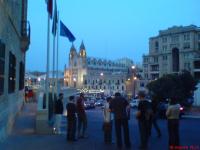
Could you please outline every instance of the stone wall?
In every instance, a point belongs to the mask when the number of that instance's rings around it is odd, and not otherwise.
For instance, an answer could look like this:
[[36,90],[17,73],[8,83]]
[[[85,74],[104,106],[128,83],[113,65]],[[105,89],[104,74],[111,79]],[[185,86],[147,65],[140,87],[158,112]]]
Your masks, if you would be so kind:
[[[21,26],[21,16],[22,0],[12,1],[14,0],[0,0],[0,38],[1,42],[5,44],[5,60],[4,81],[4,90],[3,95],[0,95],[0,141],[3,141],[11,131],[15,118],[16,115],[19,111],[20,110],[23,103],[24,94],[23,90],[19,92],[19,65],[20,61],[24,61],[24,57],[25,57],[20,48]],[[15,92],[9,94],[8,91],[9,64],[9,53],[10,51],[15,55],[16,59],[16,69]]]

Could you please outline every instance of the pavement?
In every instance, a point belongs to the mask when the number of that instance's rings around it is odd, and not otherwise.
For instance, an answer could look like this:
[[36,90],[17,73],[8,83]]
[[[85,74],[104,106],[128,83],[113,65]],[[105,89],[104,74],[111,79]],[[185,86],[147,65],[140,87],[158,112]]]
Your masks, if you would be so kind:
[[[4,142],[0,144],[0,150],[61,150],[116,150],[116,144],[105,145],[103,141],[102,122],[103,118],[102,117],[102,112],[100,108],[93,109],[87,110],[88,120],[88,127],[87,134],[90,136],[86,139],[80,139],[75,142],[66,142],[66,119],[63,115],[61,127],[62,133],[61,135],[40,135],[36,134],[35,129],[35,121],[36,107],[36,103],[26,103],[23,108],[21,112],[17,117],[12,132]],[[200,150],[200,119],[188,118],[184,118],[186,119],[181,119],[180,124],[180,137],[181,145],[178,149],[183,149]],[[152,135],[149,141],[149,150],[167,150],[168,148],[167,120],[158,120],[159,125],[162,133],[162,137],[157,139],[156,134],[154,128],[152,131]],[[132,145],[132,150],[137,150],[139,146],[139,133],[137,121],[134,116],[136,110],[133,109],[131,112],[131,120],[129,121],[130,133],[130,137]],[[113,141],[115,141],[115,137],[113,136]],[[112,134],[114,135],[114,129]]]

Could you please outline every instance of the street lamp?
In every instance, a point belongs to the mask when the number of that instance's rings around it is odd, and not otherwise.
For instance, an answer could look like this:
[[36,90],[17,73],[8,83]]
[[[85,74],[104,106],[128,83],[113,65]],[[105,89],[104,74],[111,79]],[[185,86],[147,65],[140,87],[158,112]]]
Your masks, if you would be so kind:
[[135,89],[136,87],[135,86],[137,78],[138,77],[134,77],[133,80],[134,88],[133,91],[134,89],[133,93],[134,91],[133,95],[135,99]]
[[134,65],[130,68],[135,69],[135,66]]
[[74,88],[76,88],[76,80],[77,82],[76,78],[73,78],[74,84]]

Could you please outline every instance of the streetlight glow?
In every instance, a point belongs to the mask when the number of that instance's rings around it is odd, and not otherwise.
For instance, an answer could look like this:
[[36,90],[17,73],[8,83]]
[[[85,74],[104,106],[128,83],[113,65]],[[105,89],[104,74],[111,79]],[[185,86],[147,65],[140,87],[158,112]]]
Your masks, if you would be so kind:
[[135,69],[135,66],[134,65],[130,68]]
[[105,74],[101,73],[99,74],[102,76]]
[[73,81],[76,82],[76,78],[73,78]]
[[137,80],[137,77],[134,77],[134,80]]

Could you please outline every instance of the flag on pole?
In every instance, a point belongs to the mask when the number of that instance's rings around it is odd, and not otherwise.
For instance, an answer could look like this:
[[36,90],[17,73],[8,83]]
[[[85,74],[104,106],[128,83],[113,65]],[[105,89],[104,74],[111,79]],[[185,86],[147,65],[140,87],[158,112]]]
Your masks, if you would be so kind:
[[53,20],[52,33],[55,37],[56,34],[57,28],[58,19],[57,6],[56,2],[55,0],[55,4],[54,13]]
[[75,41],[75,37],[74,36],[70,31],[63,23],[64,22],[60,21],[60,35],[68,38],[70,42],[71,42]]
[[50,18],[52,18],[53,6],[53,0],[46,0],[47,6],[47,10],[49,14]]

